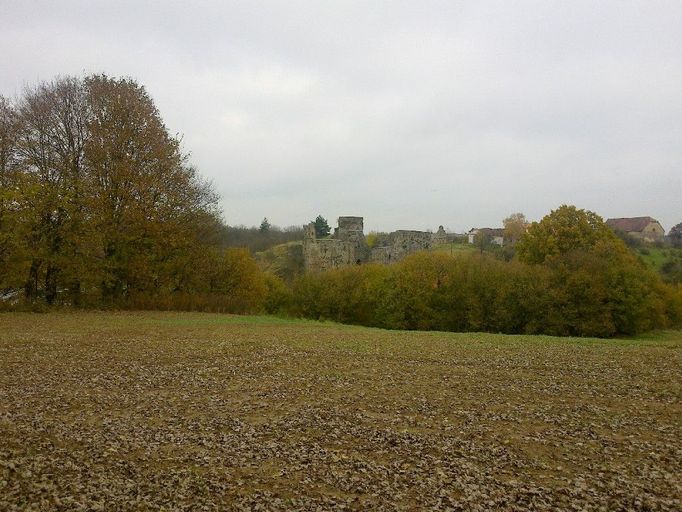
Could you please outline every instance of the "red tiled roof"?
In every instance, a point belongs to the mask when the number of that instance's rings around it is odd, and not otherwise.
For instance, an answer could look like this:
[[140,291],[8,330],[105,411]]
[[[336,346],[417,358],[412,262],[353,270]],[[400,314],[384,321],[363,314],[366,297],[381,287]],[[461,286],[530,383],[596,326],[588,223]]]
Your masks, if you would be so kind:
[[607,219],[605,223],[614,229],[625,232],[642,232],[650,223],[659,221],[647,216],[645,217],[621,218]]

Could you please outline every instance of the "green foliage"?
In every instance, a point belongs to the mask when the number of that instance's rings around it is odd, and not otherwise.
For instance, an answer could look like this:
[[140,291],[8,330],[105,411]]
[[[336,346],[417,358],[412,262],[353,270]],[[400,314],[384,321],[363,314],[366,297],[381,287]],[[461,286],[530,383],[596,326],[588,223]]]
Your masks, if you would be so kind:
[[291,308],[292,298],[292,293],[290,288],[279,278],[271,274],[265,273],[264,280],[266,291],[263,309],[267,314],[284,315]]
[[323,238],[329,236],[331,229],[326,219],[320,215],[318,215],[314,222],[315,229],[315,233],[317,238]]
[[384,245],[388,243],[389,238],[389,233],[384,232],[370,231],[365,238],[366,245],[370,249]]
[[667,260],[661,265],[660,270],[661,275],[664,280],[669,283],[674,283],[678,284],[682,283],[682,254],[678,253],[675,257]]
[[682,283],[682,248],[671,246],[666,248],[648,247],[638,249],[636,253],[644,263],[647,266],[658,273],[665,282],[673,284]]
[[432,248],[432,252],[441,252],[453,255],[456,254],[463,254],[475,252],[478,250],[474,245],[469,243],[466,237],[460,237],[460,240],[458,240],[448,243],[437,245]]
[[474,235],[474,245],[478,250],[481,254],[485,251],[491,249],[493,244],[492,242],[492,238],[490,234],[484,231],[480,231]]
[[661,289],[663,285],[654,273],[647,269],[623,247],[616,251],[610,244],[603,243],[595,246],[592,251],[576,250],[554,259],[550,266],[551,276],[549,284],[551,292],[549,319],[550,332],[565,333],[582,336],[591,335],[606,337],[618,334],[634,334],[666,325],[665,308]]
[[486,254],[462,254],[451,256],[445,253],[418,253],[392,266],[369,265],[339,269],[318,274],[306,274],[294,282],[290,312],[296,316],[395,329],[470,331],[610,337],[619,334],[634,334],[678,324],[682,318],[682,303],[679,290],[663,284],[655,274],[647,270],[624,248],[618,253],[607,243],[597,243],[591,251],[580,250],[568,252],[545,265],[530,265],[517,261],[507,262]]
[[214,249],[193,259],[194,264],[200,264],[206,271],[193,276],[195,280],[173,290],[167,289],[159,291],[147,288],[131,293],[120,306],[129,309],[152,309],[220,312],[244,314],[264,311],[270,288],[265,274],[261,272],[255,261],[246,249],[236,249],[218,250]]
[[672,246],[678,248],[682,248],[682,222],[672,227],[668,235],[668,240]]
[[222,251],[218,258],[217,265],[212,268],[210,292],[228,296],[234,304],[232,312],[253,312],[261,309],[267,290],[264,276],[256,263],[247,250],[243,249],[230,249]]
[[664,326],[677,321],[676,307],[668,291],[658,277],[645,266],[595,213],[564,205],[530,227],[517,246],[519,260],[535,265],[542,264],[549,272],[548,288],[544,329],[549,334],[591,335],[607,337],[617,334],[633,334]]
[[259,227],[259,230],[261,234],[265,234],[269,233],[271,226],[266,216],[262,221]]

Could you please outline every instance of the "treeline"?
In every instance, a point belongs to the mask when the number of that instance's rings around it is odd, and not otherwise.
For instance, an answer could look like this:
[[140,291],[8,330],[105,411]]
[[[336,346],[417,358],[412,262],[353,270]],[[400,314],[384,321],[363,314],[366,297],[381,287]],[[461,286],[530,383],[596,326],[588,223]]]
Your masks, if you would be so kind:
[[[371,265],[351,267],[319,274],[298,274],[303,261],[299,246],[284,246],[287,253],[261,252],[261,264],[287,279],[263,271],[252,258],[252,252],[303,237],[299,228],[277,229],[265,219],[259,228],[227,227],[221,221],[217,196],[210,184],[202,180],[181,150],[178,138],[170,135],[146,90],[132,80],[97,75],[84,78],[65,77],[29,88],[14,102],[0,97],[0,307],[67,306],[193,310],[245,313],[266,312],[397,329],[423,329],[611,337],[678,325],[682,322],[682,290],[678,284],[663,283],[595,214],[564,205],[527,229],[524,217],[511,218],[504,224],[516,246],[500,258],[486,252],[482,241],[479,253],[456,256],[440,253],[420,253],[392,266]],[[325,220],[319,216],[321,236],[329,231]]]
[[657,274],[646,268],[595,214],[565,205],[530,227],[517,246],[517,257],[508,262],[483,253],[457,256],[435,253],[420,253],[392,266],[369,265],[304,276],[294,284],[291,295],[290,312],[298,316],[395,329],[413,329],[455,331],[473,331],[606,337],[641,333],[649,330],[679,325],[682,320],[682,288],[664,284]]
[[220,242],[223,247],[244,248],[248,249],[252,253],[261,252],[278,245],[296,241],[301,241],[303,238],[303,226],[290,226],[283,228],[272,225],[265,218],[259,227],[249,227],[242,225],[236,226],[228,225],[221,228]]
[[266,280],[246,250],[223,250],[224,227],[221,223],[217,197],[209,183],[202,180],[181,151],[179,139],[170,135],[145,88],[130,80],[97,75],[84,78],[61,78],[29,88],[14,102],[0,96],[0,291],[14,303],[86,306],[198,308],[242,312],[261,309],[266,292]]

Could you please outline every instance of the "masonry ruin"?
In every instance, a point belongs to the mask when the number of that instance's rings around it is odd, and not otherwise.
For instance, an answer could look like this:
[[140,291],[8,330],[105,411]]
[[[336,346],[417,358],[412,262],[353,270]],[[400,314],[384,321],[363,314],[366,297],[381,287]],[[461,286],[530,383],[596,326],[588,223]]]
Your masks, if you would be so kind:
[[398,230],[387,235],[379,236],[371,249],[367,243],[364,234],[364,217],[344,216],[338,218],[338,226],[331,237],[317,239],[314,222],[309,224],[305,228],[303,244],[303,251],[305,271],[317,272],[352,265],[374,262],[386,264],[398,262],[410,254],[420,251],[429,250],[435,245],[449,242],[449,237],[441,225],[436,233],[410,230]]

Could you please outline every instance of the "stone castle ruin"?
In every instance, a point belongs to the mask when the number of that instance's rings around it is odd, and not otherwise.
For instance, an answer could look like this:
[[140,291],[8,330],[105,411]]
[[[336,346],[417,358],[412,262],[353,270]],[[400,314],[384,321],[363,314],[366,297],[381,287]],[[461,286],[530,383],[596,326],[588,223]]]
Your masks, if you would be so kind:
[[374,262],[388,264],[400,261],[410,254],[424,250],[429,250],[435,245],[446,243],[450,240],[441,225],[436,233],[408,230],[399,230],[378,238],[371,249],[367,243],[364,234],[363,217],[345,216],[338,218],[338,226],[331,237],[317,239],[314,222],[309,224],[305,228],[303,244],[303,251],[305,270],[316,272],[352,265]]

